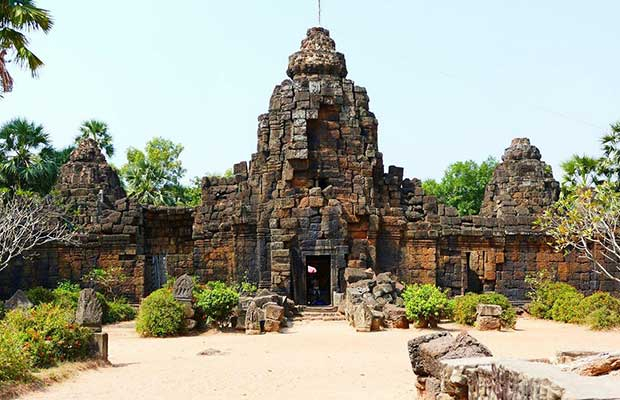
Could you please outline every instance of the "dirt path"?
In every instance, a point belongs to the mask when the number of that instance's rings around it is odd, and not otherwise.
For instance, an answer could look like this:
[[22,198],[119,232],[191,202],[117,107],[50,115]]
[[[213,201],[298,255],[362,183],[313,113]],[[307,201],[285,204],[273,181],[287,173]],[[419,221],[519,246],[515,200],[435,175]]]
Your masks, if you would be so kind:
[[[142,339],[137,337],[132,322],[106,328],[110,336],[110,360],[115,366],[82,373],[72,380],[22,398],[51,400],[86,399],[282,399],[287,398],[298,400],[319,398],[326,400],[347,398],[380,400],[411,399],[415,397],[414,379],[409,363],[406,346],[408,339],[428,332],[421,330],[394,330],[365,334],[357,333],[344,322],[314,322],[296,323],[287,333],[250,336],[239,334],[206,334],[201,336],[166,339]],[[603,350],[620,349],[620,332],[597,333],[578,326],[561,324],[545,321],[520,319],[514,332],[471,332],[499,356],[530,358],[550,357],[559,349]],[[458,331],[462,326],[446,324],[443,329]],[[201,356],[197,354],[211,349],[222,353]]]

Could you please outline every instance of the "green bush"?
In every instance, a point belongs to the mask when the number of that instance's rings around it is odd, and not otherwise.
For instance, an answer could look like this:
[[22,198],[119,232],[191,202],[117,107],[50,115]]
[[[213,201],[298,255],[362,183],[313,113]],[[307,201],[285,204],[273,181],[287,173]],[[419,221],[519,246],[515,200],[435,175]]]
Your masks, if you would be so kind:
[[530,305],[530,313],[537,318],[549,319],[553,319],[552,310],[555,301],[561,297],[578,295],[578,291],[572,286],[568,284],[560,282],[542,282],[535,290],[532,294],[534,299]]
[[110,324],[125,321],[129,321],[135,319],[136,315],[136,311],[132,306],[128,304],[126,300],[122,298],[112,301],[107,301],[107,306],[108,310],[104,317],[103,324]]
[[434,285],[428,284],[421,285],[415,284],[407,287],[403,294],[403,298],[405,302],[406,315],[411,320],[417,323],[419,327],[424,327],[428,326],[435,327],[441,318],[445,317],[450,309],[447,293],[442,291]]
[[41,287],[37,287],[29,289],[25,292],[28,298],[34,305],[38,305],[46,303],[51,303],[55,300],[55,296],[53,292],[49,289]]
[[230,317],[237,306],[239,302],[239,295],[236,290],[221,282],[209,282],[203,290],[196,295],[196,305],[203,313],[206,318],[208,323],[217,323],[220,327],[229,321]]
[[587,315],[584,320],[584,323],[588,325],[591,329],[596,330],[606,330],[614,328],[620,326],[620,313],[609,309],[603,308],[598,308],[592,312]]
[[177,335],[182,332],[184,325],[184,308],[182,304],[175,300],[171,292],[166,289],[159,289],[144,299],[138,313],[136,328],[138,333],[144,336],[164,337]]
[[43,304],[27,310],[20,309],[9,312],[0,327],[1,334],[17,337],[21,342],[23,351],[27,354],[33,367],[37,368],[54,366],[58,362],[83,359],[89,355],[89,341],[92,334],[90,329],[78,326],[73,323],[73,312],[52,304]]
[[23,343],[18,333],[13,331],[6,331],[0,327],[0,386],[4,383],[12,381],[22,381],[30,378],[30,359],[27,353],[23,351]]
[[6,308],[4,302],[0,300],[0,320],[3,320],[5,316],[6,312]]
[[78,284],[74,284],[68,281],[60,282],[57,288],[53,290],[54,300],[53,299],[54,304],[67,309],[76,310],[81,288]]
[[558,298],[554,302],[550,311],[551,317],[554,321],[569,323],[576,323],[580,322],[579,309],[580,304],[584,298],[583,294],[568,290],[560,293]]
[[473,326],[476,320],[476,308],[478,304],[485,304],[498,305],[502,307],[502,313],[500,316],[502,327],[509,328],[514,328],[516,321],[516,312],[514,308],[507,297],[498,293],[491,292],[482,294],[468,293],[463,296],[456,297],[454,301],[454,311],[453,315],[455,322],[462,324]]
[[590,296],[584,298],[580,303],[578,307],[578,315],[581,322],[587,324],[593,329],[597,330],[610,329],[620,325],[620,300],[612,296],[608,293],[602,292],[597,292]]

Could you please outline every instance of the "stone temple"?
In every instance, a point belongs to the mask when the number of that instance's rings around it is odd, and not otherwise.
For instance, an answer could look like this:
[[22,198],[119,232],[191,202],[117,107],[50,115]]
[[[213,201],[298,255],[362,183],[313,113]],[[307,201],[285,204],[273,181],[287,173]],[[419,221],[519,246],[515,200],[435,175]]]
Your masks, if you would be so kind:
[[202,205],[194,208],[143,207],[126,196],[116,175],[92,140],[83,141],[63,168],[57,187],[66,202],[72,205],[89,232],[81,247],[48,247],[18,261],[14,267],[0,275],[0,296],[9,296],[15,289],[35,285],[52,286],[62,279],[77,280],[93,268],[121,266],[130,278],[125,293],[136,300],[159,288],[168,276],[195,275],[202,280],[249,281],[289,296],[299,304],[307,303],[309,287],[308,266],[315,267],[325,304],[331,304],[333,293],[344,292],[347,280],[369,269],[379,272],[392,272],[406,283],[434,283],[455,293],[498,291],[517,301],[525,298],[527,289],[524,279],[527,272],[551,267],[560,279],[586,292],[604,290],[620,294],[619,285],[594,272],[585,260],[552,252],[546,237],[532,227],[536,216],[558,198],[560,187],[535,146],[527,139],[514,139],[506,151],[486,191],[481,215],[459,217],[455,209],[438,203],[435,197],[425,195],[419,179],[405,179],[402,168],[391,166],[385,169],[378,146],[378,120],[370,110],[368,92],[347,78],[348,72],[344,55],[336,51],[335,42],[324,28],[311,28],[298,51],[289,57],[288,79],[275,87],[267,113],[259,116],[257,150],[250,161],[234,165],[234,178],[203,178]]

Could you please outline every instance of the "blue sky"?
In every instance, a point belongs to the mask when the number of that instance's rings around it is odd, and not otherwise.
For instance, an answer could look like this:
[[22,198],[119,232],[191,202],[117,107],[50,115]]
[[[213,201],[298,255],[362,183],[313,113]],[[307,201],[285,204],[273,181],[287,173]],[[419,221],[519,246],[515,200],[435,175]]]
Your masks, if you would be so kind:
[[[346,54],[350,78],[369,90],[371,108],[380,120],[379,145],[386,163],[405,167],[406,177],[439,177],[450,162],[469,159],[482,160],[491,154],[499,158],[513,137],[530,137],[559,178],[559,163],[574,153],[598,153],[598,140],[620,116],[620,23],[620,1],[534,0],[429,1],[409,0],[323,0],[323,25],[330,29],[340,51]],[[97,118],[108,122],[118,151],[112,162],[123,164],[127,146],[142,147],[152,136],[162,136],[184,144],[183,162],[190,176],[225,170],[240,160],[248,160],[256,148],[257,115],[266,112],[273,87],[284,79],[288,55],[297,50],[307,28],[316,25],[316,0],[287,0],[235,1],[189,0],[178,2],[158,0],[104,1],[39,0],[38,5],[51,10],[57,24],[49,35],[34,35],[31,45],[47,64],[36,81],[26,73],[14,71],[15,91],[0,101],[0,124],[19,115],[43,124],[58,146],[69,144],[84,119]]]

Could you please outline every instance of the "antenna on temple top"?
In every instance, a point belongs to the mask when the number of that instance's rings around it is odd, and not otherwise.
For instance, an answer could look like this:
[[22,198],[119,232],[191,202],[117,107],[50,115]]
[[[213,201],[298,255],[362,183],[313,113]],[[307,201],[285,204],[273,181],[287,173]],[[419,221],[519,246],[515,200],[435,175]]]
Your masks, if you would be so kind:
[[321,16],[322,12],[321,7],[321,0],[318,0],[318,25],[321,26]]

